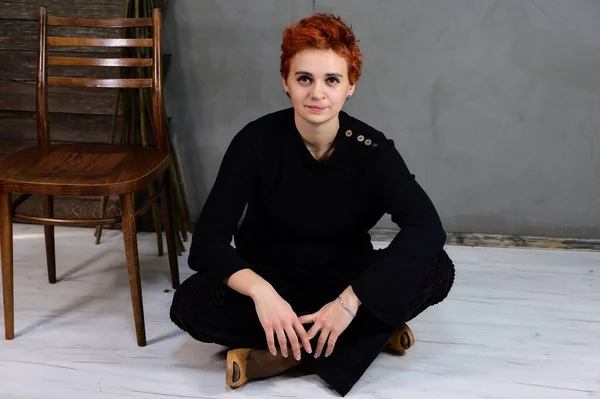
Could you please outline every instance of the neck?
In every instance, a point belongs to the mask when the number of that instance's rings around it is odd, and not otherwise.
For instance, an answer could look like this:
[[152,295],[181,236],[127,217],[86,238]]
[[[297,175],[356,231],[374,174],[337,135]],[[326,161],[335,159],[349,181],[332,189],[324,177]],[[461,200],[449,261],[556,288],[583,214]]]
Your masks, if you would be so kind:
[[338,117],[331,119],[331,120],[319,125],[312,124],[301,118],[296,113],[295,118],[295,122],[297,129],[302,137],[308,149],[312,151],[321,151],[325,149],[329,146],[336,136],[339,128],[339,119]]

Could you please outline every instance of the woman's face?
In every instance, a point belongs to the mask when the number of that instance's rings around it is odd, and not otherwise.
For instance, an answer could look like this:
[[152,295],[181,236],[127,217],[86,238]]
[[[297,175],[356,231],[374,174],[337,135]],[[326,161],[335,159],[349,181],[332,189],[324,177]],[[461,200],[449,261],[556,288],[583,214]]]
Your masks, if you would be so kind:
[[355,86],[350,84],[347,63],[345,59],[332,50],[305,50],[296,54],[292,60],[288,77],[283,80],[284,89],[288,92],[296,114],[305,121],[313,125],[321,125],[328,122],[337,117],[346,100],[355,91]]

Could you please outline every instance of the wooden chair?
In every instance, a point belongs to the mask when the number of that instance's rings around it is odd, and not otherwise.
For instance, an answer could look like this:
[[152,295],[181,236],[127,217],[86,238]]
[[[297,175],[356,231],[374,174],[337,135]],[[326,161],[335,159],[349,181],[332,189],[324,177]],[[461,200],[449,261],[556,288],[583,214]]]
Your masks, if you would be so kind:
[[[100,19],[96,18],[72,18],[48,16],[43,6],[39,14],[39,51],[36,100],[38,145],[21,151],[7,158],[0,165],[0,238],[5,334],[7,340],[14,339],[13,241],[13,220],[44,224],[44,229],[49,283],[56,283],[54,225],[93,226],[122,223],[122,227],[137,340],[138,346],[146,346],[146,341],[136,230],[136,217],[146,212],[156,200],[161,202],[167,239],[168,256],[173,288],[179,285],[178,261],[176,253],[169,171],[170,165],[166,134],[162,87],[161,12],[155,9],[151,18]],[[151,88],[153,125],[156,143],[155,147],[125,146],[107,143],[61,144],[51,143],[48,116],[48,86],[94,87],[105,88]],[[55,218],[53,214],[53,199],[54,195],[79,196],[120,196],[121,217],[77,220]],[[47,65],[138,67],[152,67],[152,78],[130,79],[97,79],[48,76]],[[152,58],[83,58],[61,57],[48,55],[47,47],[52,46],[153,47]],[[47,26],[90,28],[119,28],[152,26],[153,38],[122,39],[47,37]],[[34,194],[43,197],[43,218],[16,213],[16,208]],[[134,193],[147,187],[152,182],[158,182],[160,190],[138,208],[134,208]],[[12,203],[12,193],[22,194]]]

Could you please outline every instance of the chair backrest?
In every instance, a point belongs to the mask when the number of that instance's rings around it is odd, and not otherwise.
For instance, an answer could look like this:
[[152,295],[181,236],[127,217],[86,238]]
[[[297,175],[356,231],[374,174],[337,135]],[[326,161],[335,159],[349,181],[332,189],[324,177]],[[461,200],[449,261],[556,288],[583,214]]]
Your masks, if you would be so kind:
[[[41,7],[39,11],[38,42],[38,60],[36,101],[37,119],[37,136],[39,145],[50,145],[50,134],[48,118],[48,86],[54,86],[134,89],[135,88],[150,88],[152,93],[152,115],[156,145],[159,150],[167,150],[163,96],[162,49],[161,11],[157,7],[153,10],[151,18],[77,18],[49,16],[45,7]],[[63,66],[116,67],[151,67],[152,78],[127,78],[105,79],[57,76],[48,76],[48,65]],[[83,51],[76,57],[53,56],[48,54],[48,46],[89,47],[124,47],[152,48],[152,56],[143,58],[104,58],[90,57]],[[48,27],[105,28],[115,29],[152,27],[152,38],[105,38],[48,36]]]

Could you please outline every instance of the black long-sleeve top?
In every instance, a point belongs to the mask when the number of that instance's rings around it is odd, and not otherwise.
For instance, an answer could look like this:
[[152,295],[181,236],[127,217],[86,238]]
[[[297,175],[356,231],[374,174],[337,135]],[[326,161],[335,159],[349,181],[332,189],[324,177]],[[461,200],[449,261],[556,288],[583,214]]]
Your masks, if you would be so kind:
[[339,116],[340,127],[333,144],[335,149],[327,161],[318,161],[309,152],[295,126],[293,107],[263,116],[249,123],[235,135],[225,154],[213,187],[204,205],[195,227],[188,261],[190,268],[221,281],[241,269],[250,268],[267,279],[275,272],[299,281],[308,278],[335,278],[353,266],[353,260],[373,251],[368,231],[387,213],[401,229],[387,249],[350,281],[354,291],[365,307],[382,320],[398,327],[404,322],[406,303],[422,286],[446,240],[446,236],[437,212],[429,197],[415,180],[393,142],[381,132],[342,111]]

